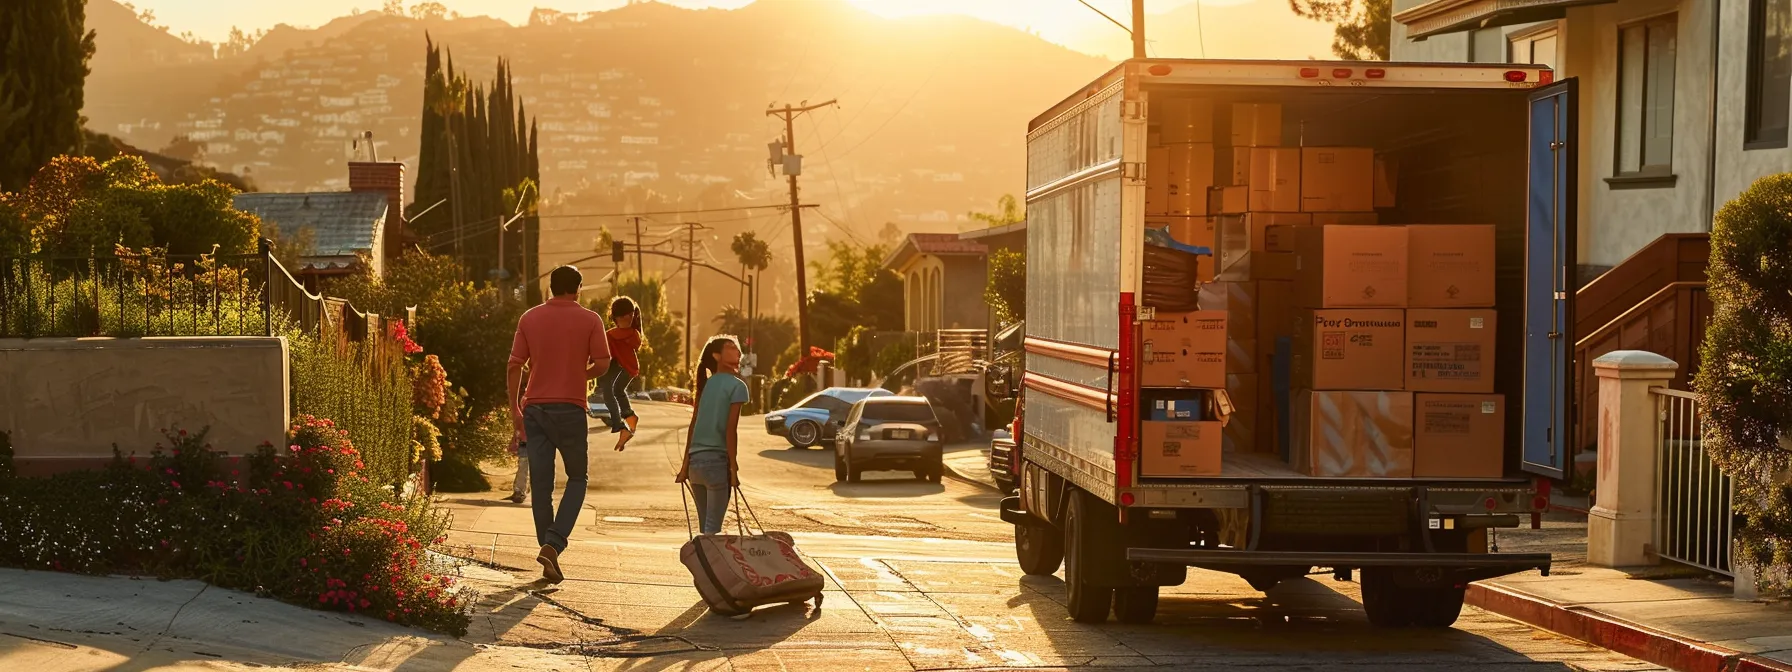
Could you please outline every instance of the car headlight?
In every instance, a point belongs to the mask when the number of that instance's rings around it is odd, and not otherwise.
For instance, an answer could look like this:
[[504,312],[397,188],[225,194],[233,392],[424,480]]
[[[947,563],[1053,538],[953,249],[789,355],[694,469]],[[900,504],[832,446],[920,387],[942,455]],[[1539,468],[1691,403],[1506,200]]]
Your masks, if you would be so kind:
[[765,421],[780,421],[784,420],[784,416],[775,414],[766,416]]

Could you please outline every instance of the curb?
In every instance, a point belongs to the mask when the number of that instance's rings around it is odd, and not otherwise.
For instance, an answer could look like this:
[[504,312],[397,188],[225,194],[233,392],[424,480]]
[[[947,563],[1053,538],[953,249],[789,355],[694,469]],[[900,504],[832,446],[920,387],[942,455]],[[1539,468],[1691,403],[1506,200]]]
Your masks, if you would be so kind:
[[944,475],[951,478],[974,486],[978,486],[999,493],[1001,492],[995,484],[963,473],[953,466],[951,462],[948,461],[944,463]]
[[1469,586],[1465,600],[1466,604],[1634,658],[1682,672],[1792,672],[1792,665],[1715,645],[1694,641],[1582,607],[1561,604],[1502,586],[1474,582]]

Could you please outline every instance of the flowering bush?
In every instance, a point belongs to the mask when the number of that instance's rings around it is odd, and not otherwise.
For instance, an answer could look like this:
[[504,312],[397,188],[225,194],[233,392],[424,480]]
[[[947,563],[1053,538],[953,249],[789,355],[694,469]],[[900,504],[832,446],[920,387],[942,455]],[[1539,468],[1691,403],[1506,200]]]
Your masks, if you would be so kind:
[[793,377],[797,375],[817,372],[819,361],[825,361],[834,362],[835,354],[816,346],[810,346],[809,354],[799,359],[790,366],[785,373],[785,377]]
[[447,402],[447,391],[450,385],[446,372],[436,355],[430,354],[417,364],[413,372],[413,390],[412,401],[415,412],[429,419],[453,421],[454,416],[444,416],[442,412]]
[[394,499],[390,491],[361,474],[366,465],[346,433],[330,421],[303,415],[293,426],[285,449],[264,446],[252,456],[234,462],[211,450],[201,435],[170,432],[168,447],[157,446],[146,460],[119,455],[106,471],[68,473],[45,479],[0,478],[0,565],[90,573],[140,573],[166,578],[193,578],[317,608],[365,613],[398,623],[461,635],[467,628],[470,592],[431,566],[425,550],[444,541],[448,515],[433,509],[426,498]]

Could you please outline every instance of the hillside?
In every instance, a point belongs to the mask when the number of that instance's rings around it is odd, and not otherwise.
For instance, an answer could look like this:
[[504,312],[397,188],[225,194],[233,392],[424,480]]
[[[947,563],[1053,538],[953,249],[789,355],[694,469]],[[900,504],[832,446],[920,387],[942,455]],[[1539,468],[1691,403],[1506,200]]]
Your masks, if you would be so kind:
[[[272,191],[341,188],[351,135],[373,130],[382,155],[415,162],[425,33],[450,49],[456,66],[477,81],[488,80],[498,56],[510,58],[527,110],[539,118],[545,194],[634,185],[679,200],[722,186],[741,199],[774,199],[783,186],[765,172],[766,143],[782,133],[763,113],[768,103],[839,98],[840,106],[798,119],[799,151],[806,154],[805,197],[868,238],[885,220],[931,229],[955,229],[964,212],[1022,188],[1024,124],[1033,114],[1111,65],[1013,29],[962,17],[879,18],[841,0],[763,0],[736,10],[691,10],[650,2],[581,15],[541,14],[528,26],[515,27],[487,18],[423,21],[369,12],[340,19],[317,29],[278,27],[244,56],[191,63],[97,60],[87,93],[92,127],[144,147],[161,147],[179,133],[207,142],[206,160]],[[117,48],[130,26],[95,23],[101,54]]]
[[[1168,58],[1285,59],[1331,58],[1332,26],[1295,15],[1286,0],[1251,0],[1237,4],[1221,4],[1188,2],[1159,13],[1148,14],[1146,32],[1152,56]],[[1088,53],[1122,57],[1130,54],[1129,36],[1109,23],[1087,23],[1081,34],[1069,41],[1072,47]]]

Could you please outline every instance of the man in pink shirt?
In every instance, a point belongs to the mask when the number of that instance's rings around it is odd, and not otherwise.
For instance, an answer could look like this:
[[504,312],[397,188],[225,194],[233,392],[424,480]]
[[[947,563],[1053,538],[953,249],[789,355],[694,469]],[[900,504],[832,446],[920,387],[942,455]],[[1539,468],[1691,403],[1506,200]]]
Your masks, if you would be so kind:
[[[605,372],[611,359],[602,317],[577,302],[583,278],[574,266],[562,266],[550,273],[551,299],[527,311],[519,320],[508,365],[508,387],[513,425],[525,440],[520,455],[527,455],[535,531],[541,547],[538,557],[546,580],[555,584],[565,579],[558,562],[581,509],[587,485],[587,380]],[[564,460],[568,482],[556,513],[553,497],[556,453]],[[530,372],[526,390],[518,396],[525,365]]]

